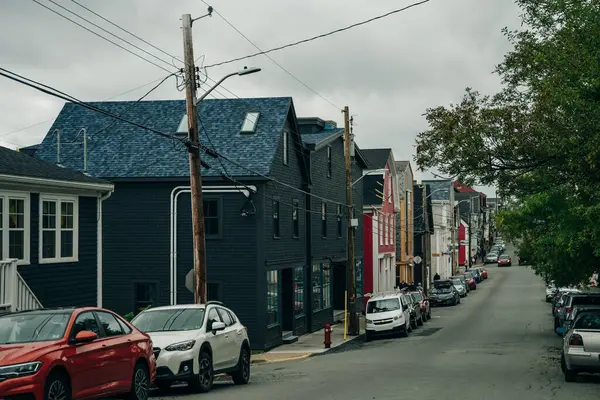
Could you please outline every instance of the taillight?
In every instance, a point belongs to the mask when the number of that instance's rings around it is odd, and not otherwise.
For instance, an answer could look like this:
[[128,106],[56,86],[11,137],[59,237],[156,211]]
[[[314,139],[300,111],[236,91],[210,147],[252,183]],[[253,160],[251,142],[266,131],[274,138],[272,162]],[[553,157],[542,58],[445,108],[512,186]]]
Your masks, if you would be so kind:
[[569,340],[569,345],[572,346],[583,346],[583,340],[580,334],[572,334]]
[[567,308],[566,311],[567,313],[571,313],[573,309],[571,308]]
[[558,307],[557,310],[557,312],[560,312],[561,308],[562,307]]

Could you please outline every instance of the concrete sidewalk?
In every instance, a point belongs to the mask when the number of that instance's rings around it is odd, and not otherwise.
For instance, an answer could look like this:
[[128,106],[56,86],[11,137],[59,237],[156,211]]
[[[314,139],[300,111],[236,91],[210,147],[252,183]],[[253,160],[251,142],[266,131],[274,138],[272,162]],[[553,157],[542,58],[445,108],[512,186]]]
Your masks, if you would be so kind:
[[[252,363],[266,363],[279,362],[303,359],[319,354],[325,353],[333,349],[351,342],[363,336],[347,336],[344,341],[344,323],[340,324],[332,325],[331,342],[331,347],[327,350],[324,345],[324,329],[299,337],[296,343],[280,346],[267,352],[252,355]],[[360,326],[360,332],[364,334],[365,328],[364,317],[359,318]]]

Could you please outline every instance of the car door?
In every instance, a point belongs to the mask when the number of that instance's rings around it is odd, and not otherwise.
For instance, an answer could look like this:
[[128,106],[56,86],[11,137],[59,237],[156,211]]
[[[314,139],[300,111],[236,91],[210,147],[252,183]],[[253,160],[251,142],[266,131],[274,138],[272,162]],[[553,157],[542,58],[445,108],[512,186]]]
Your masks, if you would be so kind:
[[74,398],[93,396],[100,394],[104,385],[115,377],[107,366],[107,349],[102,344],[102,338],[103,334],[92,311],[86,311],[79,314],[75,320],[68,339],[72,342],[80,331],[90,331],[97,334],[99,338],[91,342],[78,344],[71,342],[70,348],[66,352],[66,363],[71,379],[72,393]]
[[227,358],[227,339],[225,330],[217,331],[213,333],[212,330],[212,324],[215,322],[223,322],[218,313],[216,307],[212,307],[208,309],[206,327],[205,327],[208,340],[212,348],[213,358],[213,368],[216,370],[222,370],[226,364]]
[[222,321],[225,323],[226,327],[223,332],[225,336],[226,347],[224,350],[225,357],[225,361],[224,368],[232,367],[236,365],[239,357],[239,350],[241,347],[237,345],[236,341],[237,337],[237,334],[232,317],[227,310],[221,307],[217,307],[217,310]]
[[106,362],[114,375],[113,383],[119,387],[126,387],[130,386],[133,373],[133,367],[135,363],[135,355],[131,349],[132,342],[125,333],[122,326],[113,314],[105,311],[95,311],[98,321],[104,332],[105,337],[102,341],[102,346],[108,350]]

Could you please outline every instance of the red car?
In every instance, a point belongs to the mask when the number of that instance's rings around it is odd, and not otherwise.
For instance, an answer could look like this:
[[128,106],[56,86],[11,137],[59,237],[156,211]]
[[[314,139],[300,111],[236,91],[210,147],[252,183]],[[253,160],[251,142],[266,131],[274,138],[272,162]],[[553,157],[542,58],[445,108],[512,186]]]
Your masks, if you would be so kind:
[[512,261],[510,256],[506,255],[500,255],[498,259],[498,266],[510,266],[512,265]]
[[148,335],[139,331],[115,313],[99,308],[63,308],[25,311],[0,316],[0,399],[63,400],[120,396],[127,395],[133,400],[147,400],[149,388],[156,375],[156,362],[152,349],[153,345]]
[[488,279],[488,273],[486,269],[482,268],[482,275],[484,279]]
[[469,271],[468,271],[464,273],[467,285],[469,286],[470,290],[476,290],[477,288],[477,283],[476,281],[473,273]]
[[419,305],[421,310],[421,314],[424,318],[424,321],[427,320],[431,319],[431,310],[429,301],[421,290],[416,290],[418,291],[411,291],[410,293],[419,303]]

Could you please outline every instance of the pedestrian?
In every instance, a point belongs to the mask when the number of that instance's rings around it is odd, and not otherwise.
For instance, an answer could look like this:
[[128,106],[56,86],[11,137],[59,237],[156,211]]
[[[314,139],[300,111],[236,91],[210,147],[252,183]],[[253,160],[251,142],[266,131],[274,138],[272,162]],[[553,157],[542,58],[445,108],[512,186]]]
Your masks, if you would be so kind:
[[436,281],[440,280],[441,278],[439,274],[440,273],[435,272],[437,273],[435,274],[433,280]]

